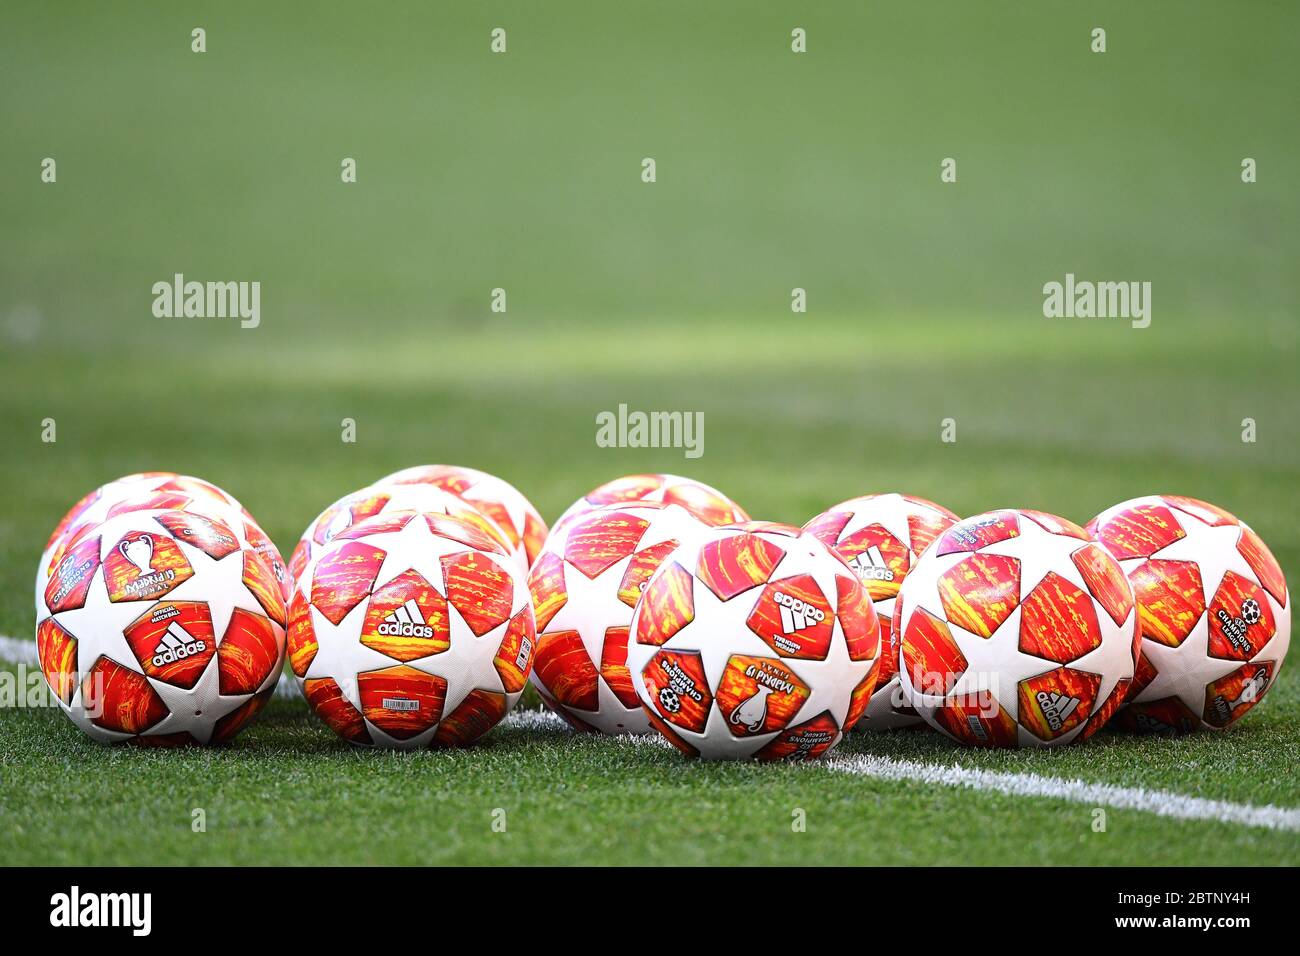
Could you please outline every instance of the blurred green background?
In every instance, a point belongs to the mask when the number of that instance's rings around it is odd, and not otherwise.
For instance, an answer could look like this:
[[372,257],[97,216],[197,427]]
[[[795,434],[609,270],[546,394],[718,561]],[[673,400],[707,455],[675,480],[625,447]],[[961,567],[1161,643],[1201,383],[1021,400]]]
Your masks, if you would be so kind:
[[[627,471],[670,470],[713,482],[759,515],[800,522],[838,499],[874,490],[915,491],[966,513],[1012,504],[1044,508],[1082,521],[1119,499],[1160,490],[1204,496],[1251,520],[1289,569],[1300,559],[1294,489],[1300,466],[1296,339],[1300,209],[1295,116],[1300,8],[1285,3],[823,3],[806,10],[783,3],[333,3],[289,9],[253,4],[5,4],[0,14],[0,376],[1,634],[30,632],[29,579],[45,535],[75,498],[111,477],[140,469],[173,469],[211,478],[241,498],[285,549],[328,501],[401,465],[442,460],[499,472],[531,496],[549,519],[590,486]],[[1041,287],[1070,271],[1082,279],[1151,281],[1154,322],[1044,319]],[[618,406],[705,412],[705,454],[595,447],[595,414]],[[189,279],[261,281],[263,322],[153,318],[151,285],[179,271]],[[508,53],[489,53],[489,30],[507,29]],[[807,288],[809,313],[791,314],[791,288]],[[939,183],[942,158],[958,160],[958,183]],[[1258,183],[1239,181],[1244,156],[1259,161]],[[1089,52],[1092,27],[1107,29],[1108,52]],[[790,52],[792,27],[807,29],[808,53]],[[40,182],[42,158],[57,159],[58,184]],[[359,182],[340,182],[342,157],[356,158]],[[357,419],[357,444],[339,442],[343,417]],[[507,289],[508,313],[489,311],[492,288]],[[957,419],[957,443],[940,442],[940,419]],[[658,182],[640,182],[642,157],[657,159]],[[193,27],[207,29],[207,53],[190,52]],[[57,444],[40,442],[43,418],[57,420]],[[1240,441],[1244,417],[1258,421],[1258,443]]]
[[[729,492],[756,516],[800,522],[838,500],[872,491],[912,491],[965,513],[1018,504],[1085,520],[1116,501],[1155,491],[1203,496],[1251,521],[1290,572],[1300,566],[1300,385],[1297,380],[1300,225],[1300,5],[1254,2],[624,3],[45,3],[5,0],[0,26],[0,635],[30,635],[35,560],[56,520],[84,492],[122,473],[159,468],[203,475],[239,496],[288,554],[305,524],[337,496],[406,464],[447,461],[487,469],[517,484],[550,519],[592,486],[626,472],[664,470],[696,476]],[[1112,836],[1093,837],[1086,807],[786,768],[685,766],[668,752],[507,725],[466,754],[377,755],[350,751],[294,701],[279,701],[228,750],[144,754],[92,745],[52,711],[3,712],[0,850],[9,862],[782,862],[1201,863],[1294,861],[1296,835],[1115,811]],[[1230,733],[1159,742],[1109,734],[1068,752],[970,753],[932,734],[856,736],[843,750],[1294,806],[1300,686],[1287,668],[1266,702]],[[153,318],[151,286],[180,272],[190,279],[262,282],[262,322]],[[1044,319],[1042,286],[1071,272],[1081,279],[1152,282],[1153,321]],[[618,407],[705,413],[705,454],[596,447],[596,414]],[[518,836],[497,838],[483,821],[496,800],[522,815]],[[214,835],[195,843],[185,807],[212,808]],[[809,806],[815,825],[792,847],[787,806]],[[507,29],[508,53],[489,53],[491,28]],[[807,289],[809,313],[790,312],[792,288]],[[939,182],[942,158],[958,160],[957,183]],[[357,159],[359,182],[340,182],[342,158]],[[1241,183],[1242,158],[1258,160],[1259,182]],[[807,30],[808,53],[790,52],[792,28]],[[207,29],[207,53],[191,53],[191,29]],[[1107,53],[1089,52],[1095,26],[1107,29]],[[640,182],[642,158],[657,160],[658,182]],[[340,442],[341,419],[357,420],[357,443]],[[57,160],[57,184],[40,182],[43,158]],[[488,309],[495,287],[507,290],[508,313]],[[41,442],[42,419],[56,419],[57,443]],[[939,440],[946,417],[957,419],[957,443]],[[1258,442],[1242,443],[1242,419],[1257,421]]]

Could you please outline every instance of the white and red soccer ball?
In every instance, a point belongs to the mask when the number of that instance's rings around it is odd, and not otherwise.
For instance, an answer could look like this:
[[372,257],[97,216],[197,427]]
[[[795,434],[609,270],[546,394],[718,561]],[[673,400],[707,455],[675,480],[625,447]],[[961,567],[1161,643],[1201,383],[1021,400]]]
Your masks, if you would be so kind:
[[865,495],[839,503],[809,521],[803,528],[842,556],[868,592],[880,622],[883,646],[876,688],[857,729],[864,730],[884,730],[922,724],[922,719],[902,701],[898,678],[899,645],[891,627],[895,604],[902,582],[927,546],[959,519],[956,514],[926,499],[896,493]]
[[1003,509],[956,522],[925,551],[902,584],[892,623],[899,636],[901,697],[933,727],[965,745],[1005,747],[1058,745],[1088,738],[1114,714],[1133,679],[1138,650],[1137,615],[1132,588],[1116,560],[1074,523],[1041,512]]
[[628,636],[636,603],[655,569],[677,547],[708,528],[679,505],[636,501],[595,508],[557,526],[531,570],[529,580],[537,621],[537,650],[531,679],[546,703],[577,729],[614,733],[653,733],[627,668]]
[[287,656],[310,708],[341,737],[357,745],[399,749],[469,744],[501,720],[517,701],[527,681],[535,644],[534,618],[525,578],[507,547],[472,524],[441,514],[391,510],[359,522],[337,533],[301,574],[290,608]]
[[567,521],[576,515],[604,506],[640,501],[679,505],[709,526],[720,526],[749,521],[749,515],[739,505],[717,489],[696,480],[669,474],[648,473],[624,476],[601,485],[589,492],[570,506],[554,524],[553,529],[557,530]]
[[416,511],[432,514],[444,514],[473,525],[481,532],[494,540],[509,552],[521,572],[527,572],[524,555],[510,544],[510,539],[501,527],[477,508],[463,499],[431,484],[410,482],[402,484],[378,484],[349,493],[323,510],[305,529],[289,561],[289,571],[296,582],[307,567],[336,536],[359,522],[382,514],[401,511]]
[[508,547],[526,572],[540,551],[548,532],[547,526],[529,499],[510,483],[489,473],[461,466],[439,464],[408,467],[380,479],[376,485],[428,485],[452,494],[479,510],[504,534]]
[[236,523],[233,527],[199,513],[175,510],[137,510],[89,526],[69,548],[42,590],[42,603],[50,615],[37,622],[36,634],[40,666],[59,705],[80,729],[98,741],[162,745],[226,742],[232,738],[262,706],[278,682],[285,649],[285,605],[274,571]]
[[814,537],[786,525],[754,522],[711,530],[685,543],[664,560],[645,588],[634,612],[627,664],[635,688],[655,727],[684,754],[711,759],[799,760],[820,756],[833,747],[860,717],[874,688],[880,651],[879,626],[869,596],[842,560]]
[[1106,510],[1090,522],[1087,529],[1120,562],[1133,586],[1138,607],[1142,654],[1129,695],[1116,720],[1119,725],[1146,732],[1183,732],[1204,728],[1225,729],[1251,710],[1274,684],[1290,644],[1290,606],[1286,581],[1277,562],[1256,532],[1220,507],[1191,498],[1165,495],[1131,499]]

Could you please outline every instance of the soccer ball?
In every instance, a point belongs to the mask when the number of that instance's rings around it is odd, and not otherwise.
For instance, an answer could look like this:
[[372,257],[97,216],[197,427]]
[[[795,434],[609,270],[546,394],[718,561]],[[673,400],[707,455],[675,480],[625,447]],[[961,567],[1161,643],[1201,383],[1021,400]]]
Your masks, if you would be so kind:
[[1182,732],[1203,728],[1226,729],[1256,705],[1275,681],[1290,643],[1290,614],[1287,587],[1280,567],[1257,533],[1229,513],[1208,503],[1179,496],[1150,496],[1126,501],[1103,512],[1088,525],[1088,530],[1119,561],[1131,581],[1137,601],[1142,653],[1132,687],[1116,721],[1121,727],[1148,732]]
[[203,515],[242,533],[242,537],[270,566],[285,597],[291,590],[292,584],[287,567],[278,550],[256,521],[232,495],[202,479],[165,472],[127,476],[105,485],[84,497],[64,518],[49,539],[37,568],[35,594],[36,617],[39,622],[50,614],[43,597],[46,584],[70,548],[90,530],[107,519],[131,512],[145,510],[181,510]]
[[1133,591],[1117,562],[1074,523],[1038,511],[1004,510],[979,515],[956,523],[922,554],[903,583],[892,620],[901,647],[900,678],[902,698],[932,726],[965,745],[999,747],[1059,745],[1088,738],[1115,713],[1132,679],[1138,650]]
[[425,465],[406,468],[379,480],[376,484],[385,485],[428,484],[455,495],[481,511],[505,534],[512,553],[520,559],[525,571],[540,552],[548,531],[546,524],[530,501],[510,483],[488,473],[465,467],[448,465]]
[[608,734],[653,732],[635,690],[626,664],[628,635],[637,599],[658,565],[682,542],[707,530],[707,526],[679,506],[650,501],[601,507],[577,516],[550,535],[528,578],[539,632],[532,681],[547,704],[577,729],[601,731]]
[[573,516],[602,506],[640,501],[676,504],[690,512],[707,525],[719,526],[748,521],[749,517],[741,507],[717,489],[692,479],[666,474],[639,474],[621,477],[597,487],[572,504],[554,525],[555,530]]
[[813,536],[786,525],[754,522],[706,531],[667,556],[646,586],[634,612],[627,662],[635,688],[653,726],[686,755],[714,759],[800,760],[819,756],[836,744],[861,716],[876,682],[880,642],[879,624],[867,592],[842,560]]
[[524,577],[505,546],[472,524],[444,515],[392,510],[359,522],[335,535],[301,577],[290,607],[288,650],[290,665],[311,708],[336,733],[356,745],[402,749],[469,744],[499,722],[514,705],[527,682],[535,644],[534,618]]
[[867,590],[880,621],[883,647],[876,688],[861,720],[855,726],[861,730],[883,730],[922,724],[921,718],[902,702],[898,678],[898,645],[892,630],[892,618],[898,590],[922,551],[938,536],[958,520],[958,516],[933,502],[911,496],[892,493],[862,496],[842,502],[808,522],[803,528],[842,556]]
[[[480,531],[513,554],[508,537],[495,523],[476,508],[454,495],[427,484],[406,484],[402,485],[375,485],[350,493],[327,507],[307,526],[290,559],[289,571],[295,581],[300,580],[306,568],[337,535],[361,521],[383,513],[405,511],[448,515],[475,526]],[[526,573],[527,567],[522,564],[522,555],[514,554],[517,568]]]
[[285,605],[274,573],[241,531],[192,511],[154,510],[125,513],[90,528],[73,544],[44,589],[43,599],[52,614],[35,627],[40,665],[55,698],[77,726],[95,740],[160,745],[226,742],[262,707],[278,681],[285,651]]

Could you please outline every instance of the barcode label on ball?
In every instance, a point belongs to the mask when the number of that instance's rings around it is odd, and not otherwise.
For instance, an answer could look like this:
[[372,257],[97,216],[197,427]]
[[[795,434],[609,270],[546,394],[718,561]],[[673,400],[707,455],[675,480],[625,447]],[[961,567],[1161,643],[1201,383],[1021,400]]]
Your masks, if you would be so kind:
[[382,705],[384,709],[394,711],[414,711],[419,709],[419,701],[400,698],[382,698]]

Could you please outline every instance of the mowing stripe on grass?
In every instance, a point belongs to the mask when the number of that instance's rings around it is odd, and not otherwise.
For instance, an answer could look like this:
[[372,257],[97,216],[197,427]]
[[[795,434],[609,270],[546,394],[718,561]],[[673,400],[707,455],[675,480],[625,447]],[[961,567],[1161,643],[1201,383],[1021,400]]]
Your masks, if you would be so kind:
[[1163,791],[1041,776],[1027,773],[990,771],[953,765],[939,765],[866,754],[846,755],[830,757],[823,765],[832,770],[887,780],[915,782],[1021,796],[1045,797],[1098,807],[1140,811],[1178,819],[1213,821],[1288,831],[1300,831],[1300,809],[1250,805],[1196,797]]
[[[1300,831],[1300,809],[1250,805],[1184,795],[1170,792],[1011,772],[990,771],[956,765],[931,764],[867,754],[845,754],[831,757],[819,764],[826,769],[885,780],[904,781],[1000,793],[1012,796],[1043,797],[1098,807],[1138,811],[1179,819],[1212,821],[1287,831]],[[516,710],[506,717],[504,723],[525,730],[552,730],[567,727],[561,717],[548,711]],[[0,635],[0,659],[34,666],[38,663],[35,642]],[[668,745],[657,737],[615,737],[610,742],[627,746]],[[286,677],[277,684],[276,696],[298,697],[296,682]]]

